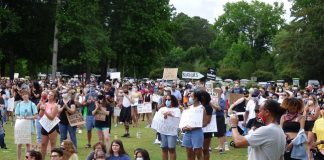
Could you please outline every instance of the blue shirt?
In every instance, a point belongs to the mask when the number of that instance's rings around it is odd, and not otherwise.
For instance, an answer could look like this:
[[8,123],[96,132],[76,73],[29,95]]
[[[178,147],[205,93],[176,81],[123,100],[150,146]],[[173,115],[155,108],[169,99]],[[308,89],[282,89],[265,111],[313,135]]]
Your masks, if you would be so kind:
[[107,159],[110,160],[131,160],[129,156],[124,154],[125,155],[123,155],[116,157],[112,155]]
[[219,103],[220,108],[221,106],[221,110],[219,112],[217,109],[216,113],[216,116],[224,116],[225,105],[225,101],[221,98],[220,97],[218,101]]
[[16,105],[15,111],[15,115],[18,116],[33,116],[37,114],[38,114],[38,112],[36,106],[33,102],[29,101],[28,102],[22,101],[20,102]]

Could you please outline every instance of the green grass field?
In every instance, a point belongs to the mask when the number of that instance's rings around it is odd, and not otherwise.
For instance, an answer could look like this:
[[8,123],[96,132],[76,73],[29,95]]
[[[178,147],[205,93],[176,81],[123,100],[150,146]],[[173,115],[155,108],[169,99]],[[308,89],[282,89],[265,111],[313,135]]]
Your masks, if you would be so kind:
[[[131,138],[120,138],[124,131],[123,126],[119,125],[118,127],[113,127],[111,137],[112,139],[116,137],[122,140],[124,144],[125,148],[127,152],[133,160],[133,150],[138,147],[145,148],[149,153],[152,160],[161,160],[161,150],[158,144],[152,144],[155,138],[155,134],[153,130],[149,128],[143,128],[147,123],[141,122],[141,130],[142,134],[141,138],[136,138],[136,133],[137,129],[133,127],[130,128]],[[0,149],[0,160],[16,160],[16,146],[14,143],[14,132],[13,128],[10,123],[4,125],[6,132],[5,142],[6,142],[8,149]],[[239,149],[230,147],[230,151],[226,151],[226,154],[219,154],[216,150],[213,149],[210,160],[240,160],[247,159],[247,153],[246,149]],[[93,149],[85,149],[84,147],[86,143],[86,132],[84,128],[81,134],[77,133],[78,151],[78,155],[81,160],[85,160],[87,156],[91,151]],[[182,160],[186,160],[186,154],[185,149],[178,145],[177,148],[177,159]],[[98,140],[95,130],[93,130],[92,144],[96,143]],[[212,138],[212,148],[215,148],[217,145],[217,138]],[[33,135],[33,141],[35,141],[35,135]],[[49,160],[49,155],[45,157]],[[230,142],[230,138],[226,141]],[[57,142],[57,146],[59,146],[59,142]]]

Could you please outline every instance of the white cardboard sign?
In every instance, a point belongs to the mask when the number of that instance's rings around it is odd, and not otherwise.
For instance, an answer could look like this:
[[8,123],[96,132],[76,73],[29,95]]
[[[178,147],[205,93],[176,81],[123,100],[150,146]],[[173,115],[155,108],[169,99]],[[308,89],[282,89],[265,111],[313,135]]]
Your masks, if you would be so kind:
[[57,117],[55,117],[52,121],[48,119],[49,118],[45,115],[43,115],[41,119],[39,121],[42,127],[48,132],[56,126],[60,121],[61,120]]
[[202,127],[203,125],[203,111],[204,111],[202,106],[200,107],[195,108],[192,106],[190,106],[190,108],[186,110],[183,111],[180,122],[179,127],[180,128],[184,128],[185,126],[189,126],[193,128],[198,127]]
[[203,127],[203,131],[204,133],[211,132],[215,132],[219,131],[217,130],[216,115],[212,115],[210,123],[205,127]]
[[150,103],[144,103],[146,104],[141,104],[137,105],[137,109],[138,113],[152,113],[152,104]]
[[164,116],[160,111],[156,113],[152,121],[152,123],[151,128],[162,134],[167,135],[177,135],[177,130],[180,122],[180,118],[178,117],[167,116],[167,118],[164,118]]

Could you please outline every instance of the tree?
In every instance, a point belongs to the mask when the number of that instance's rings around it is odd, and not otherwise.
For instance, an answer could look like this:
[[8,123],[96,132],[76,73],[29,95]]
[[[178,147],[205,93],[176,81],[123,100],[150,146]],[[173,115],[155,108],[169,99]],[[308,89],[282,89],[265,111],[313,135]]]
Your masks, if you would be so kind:
[[276,66],[276,70],[280,76],[284,76],[288,78],[300,77],[303,82],[309,79],[315,79],[324,80],[324,72],[322,68],[324,68],[324,63],[322,62],[324,50],[324,37],[323,39],[324,31],[323,19],[324,11],[324,2],[320,0],[316,0],[312,1],[308,0],[293,0],[293,6],[291,12],[294,18],[290,25],[286,27],[286,29],[277,34],[274,40],[274,47],[273,52],[276,56],[275,55]]
[[171,50],[173,40],[172,33],[172,27],[170,19],[171,15],[171,8],[168,3],[168,0],[155,0],[137,1],[115,0],[111,0],[110,5],[112,9],[111,15],[109,21],[109,26],[111,30],[111,42],[113,51],[117,53],[117,68],[125,75],[132,75],[135,77],[142,77],[147,76],[151,69],[164,65],[159,60],[160,58]]

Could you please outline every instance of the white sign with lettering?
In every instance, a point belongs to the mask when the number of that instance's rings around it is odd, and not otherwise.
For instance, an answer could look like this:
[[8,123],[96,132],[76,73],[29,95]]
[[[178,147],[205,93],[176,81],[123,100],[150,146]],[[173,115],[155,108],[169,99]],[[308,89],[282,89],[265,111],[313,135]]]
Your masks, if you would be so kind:
[[180,122],[179,127],[180,128],[182,128],[186,126],[190,126],[192,128],[198,127],[202,127],[203,123],[203,118],[204,110],[202,105],[201,105],[197,107],[190,106],[189,109],[183,111]]
[[[162,134],[167,135],[177,135],[178,132],[177,132],[180,121],[180,117],[168,116],[165,119],[165,117],[161,111],[159,110],[155,115],[152,121],[152,123],[151,128]],[[180,113],[180,109],[178,112]]]
[[43,115],[41,119],[39,121],[42,127],[48,132],[56,126],[60,121],[61,120],[57,117],[56,116],[53,120],[49,120],[47,116],[45,115]]
[[205,127],[203,127],[203,131],[204,133],[211,132],[215,132],[219,131],[217,130],[216,115],[212,115],[210,123]]

